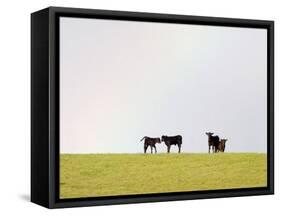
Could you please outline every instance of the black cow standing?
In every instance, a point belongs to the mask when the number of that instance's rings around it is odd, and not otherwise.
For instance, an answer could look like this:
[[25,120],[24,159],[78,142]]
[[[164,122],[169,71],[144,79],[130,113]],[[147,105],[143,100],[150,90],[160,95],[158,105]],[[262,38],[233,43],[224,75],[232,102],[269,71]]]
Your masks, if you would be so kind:
[[162,141],[166,144],[167,148],[167,153],[171,153],[170,152],[171,145],[178,145],[178,153],[182,152],[181,151],[182,137],[181,135],[176,135],[178,136],[162,136],[161,139],[161,143]]
[[218,149],[220,142],[219,136],[213,136],[213,133],[210,132],[206,132],[206,134],[208,137],[208,141],[209,151],[208,151],[210,154],[210,149],[212,148],[213,153],[218,151]]
[[144,152],[145,154],[149,145],[151,148],[151,155],[153,152],[153,148],[155,149],[155,153],[157,153],[156,146],[157,143],[161,144],[159,143],[161,143],[160,138],[151,138],[146,136],[144,137],[139,141],[145,140],[144,141]]

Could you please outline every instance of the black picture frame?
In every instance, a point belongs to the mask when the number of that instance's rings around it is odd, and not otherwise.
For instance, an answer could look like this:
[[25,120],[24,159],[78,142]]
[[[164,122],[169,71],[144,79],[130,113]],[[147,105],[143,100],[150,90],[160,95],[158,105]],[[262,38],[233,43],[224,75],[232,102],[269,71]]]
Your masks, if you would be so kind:
[[[274,21],[240,19],[209,17],[163,14],[101,10],[54,7],[50,7],[31,14],[31,201],[48,208],[55,208],[118,204],[184,200],[229,197],[274,194]],[[59,199],[59,100],[59,39],[59,24],[58,20],[60,16],[67,17],[96,18],[103,19],[123,20],[153,22],[170,23],[193,24],[223,26],[255,28],[262,28],[267,29],[267,167],[267,187],[239,189],[230,189],[187,192],[179,192],[155,194],[114,196],[106,197],[63,199]]]

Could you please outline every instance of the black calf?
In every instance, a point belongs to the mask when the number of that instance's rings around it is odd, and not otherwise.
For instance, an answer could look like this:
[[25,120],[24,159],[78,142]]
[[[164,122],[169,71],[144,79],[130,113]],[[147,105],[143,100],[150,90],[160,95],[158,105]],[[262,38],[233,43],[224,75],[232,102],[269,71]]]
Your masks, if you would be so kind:
[[171,153],[170,152],[171,145],[178,145],[178,153],[182,152],[181,151],[182,137],[181,135],[176,135],[178,136],[162,136],[161,139],[161,143],[162,141],[166,144],[167,148],[167,153]]
[[144,137],[139,141],[145,140],[144,141],[144,152],[145,154],[149,145],[151,148],[151,155],[153,152],[153,148],[155,149],[155,153],[157,153],[156,146],[157,143],[161,144],[159,143],[161,143],[160,138],[151,138],[146,136]]

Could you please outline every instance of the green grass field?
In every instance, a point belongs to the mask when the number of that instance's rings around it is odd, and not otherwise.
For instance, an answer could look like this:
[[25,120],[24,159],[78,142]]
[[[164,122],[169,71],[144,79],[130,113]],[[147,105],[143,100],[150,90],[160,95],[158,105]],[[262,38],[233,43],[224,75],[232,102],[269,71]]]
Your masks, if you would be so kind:
[[183,153],[181,154],[88,154],[62,154],[60,160],[60,198],[67,198],[88,197],[117,195],[153,193],[184,191],[190,191],[218,189],[257,187],[266,186],[267,182],[267,165],[266,154],[250,153],[229,153],[207,154],[189,154]]

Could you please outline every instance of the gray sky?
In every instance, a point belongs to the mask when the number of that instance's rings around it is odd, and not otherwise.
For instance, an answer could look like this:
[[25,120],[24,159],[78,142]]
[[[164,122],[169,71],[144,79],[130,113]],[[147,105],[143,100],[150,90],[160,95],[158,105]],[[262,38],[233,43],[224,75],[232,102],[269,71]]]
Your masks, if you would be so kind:
[[[227,138],[226,152],[266,152],[266,111],[267,38],[265,29],[241,28],[138,22],[73,18],[60,18],[60,107],[60,143],[61,153],[134,153],[143,152],[143,144],[140,140],[143,136],[158,137],[162,135],[183,135],[182,152],[208,152],[206,131],[211,131],[223,138]],[[165,144],[157,145],[159,152],[166,152]],[[172,147],[172,152],[176,152],[176,147]]]

